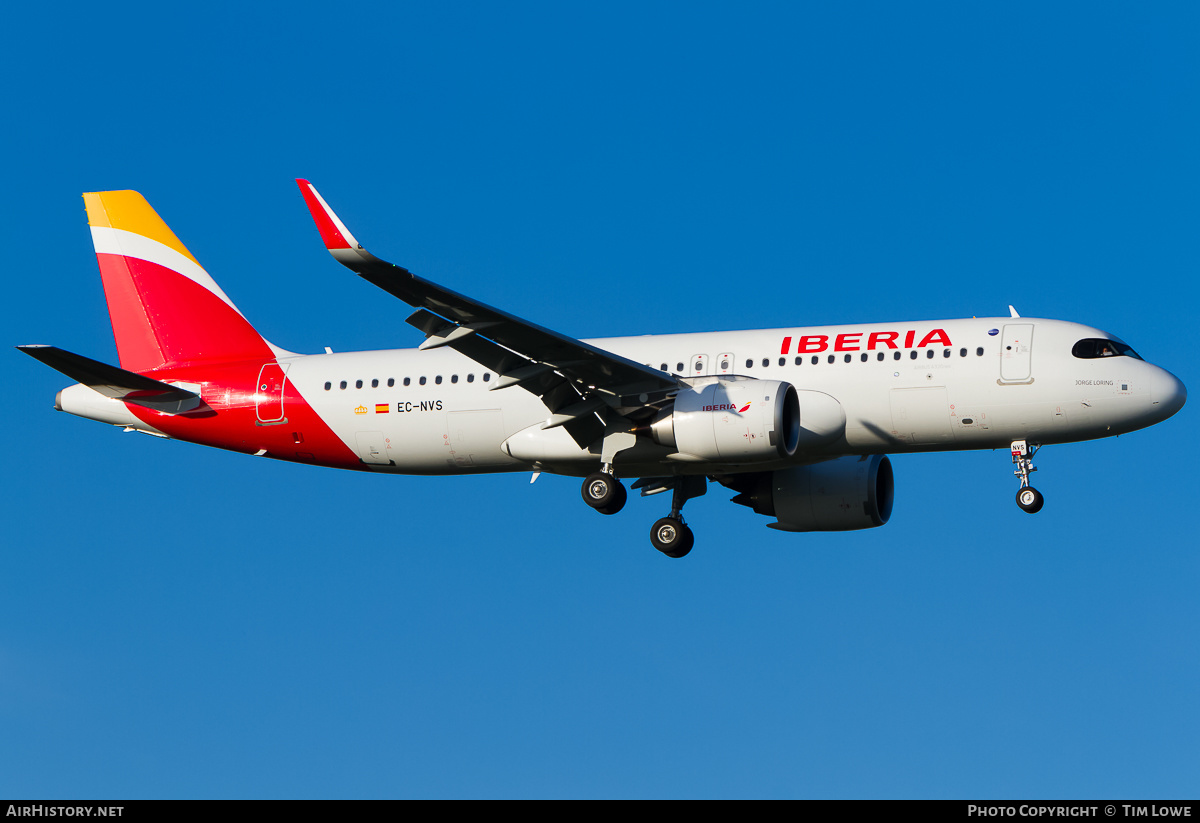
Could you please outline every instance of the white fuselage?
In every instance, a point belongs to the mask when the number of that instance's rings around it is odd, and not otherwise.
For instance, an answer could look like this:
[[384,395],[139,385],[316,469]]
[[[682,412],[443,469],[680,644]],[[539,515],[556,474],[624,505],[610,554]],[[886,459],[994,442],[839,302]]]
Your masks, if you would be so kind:
[[[830,455],[1006,447],[1019,438],[1043,444],[1083,440],[1118,434],[1150,425],[1172,414],[1182,385],[1167,371],[1129,355],[1086,359],[1071,354],[1074,343],[1085,338],[1117,339],[1094,328],[1069,322],[1015,317],[606,338],[587,342],[632,360],[689,378],[736,375],[790,383],[800,390],[823,393],[839,403],[845,415],[844,432],[833,441],[800,450],[791,462],[810,462]],[[599,466],[600,454],[582,450],[560,429],[541,435],[549,451],[538,461],[514,458],[501,444],[524,430],[537,432],[550,414],[539,398],[517,386],[489,392],[497,377],[451,349],[396,350],[300,356],[285,360],[287,380],[328,425],[371,469],[397,473],[440,474],[541,469],[583,475]],[[643,448],[614,461],[623,475],[713,472],[713,465],[690,466],[665,460],[663,455]],[[739,467],[741,471],[770,469],[787,463]]]

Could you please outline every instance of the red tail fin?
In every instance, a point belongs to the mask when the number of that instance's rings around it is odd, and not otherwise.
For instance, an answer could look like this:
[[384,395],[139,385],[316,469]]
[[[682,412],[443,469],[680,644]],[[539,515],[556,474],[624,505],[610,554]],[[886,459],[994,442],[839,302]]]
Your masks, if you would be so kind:
[[83,194],[102,278],[121,366],[134,373],[197,362],[251,359],[270,360],[280,353],[257,332],[139,193],[130,190]]

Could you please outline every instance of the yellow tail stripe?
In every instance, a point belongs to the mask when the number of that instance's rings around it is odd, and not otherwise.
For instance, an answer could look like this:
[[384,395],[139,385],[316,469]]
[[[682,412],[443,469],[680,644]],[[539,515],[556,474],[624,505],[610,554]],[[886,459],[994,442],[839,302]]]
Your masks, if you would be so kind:
[[89,225],[93,227],[104,227],[124,230],[156,241],[184,255],[199,265],[194,257],[141,195],[134,191],[110,191],[83,194]]

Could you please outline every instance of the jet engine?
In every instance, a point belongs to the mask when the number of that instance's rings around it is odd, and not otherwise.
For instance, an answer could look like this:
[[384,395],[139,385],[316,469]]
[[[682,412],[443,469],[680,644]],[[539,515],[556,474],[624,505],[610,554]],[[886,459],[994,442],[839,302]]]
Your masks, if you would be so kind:
[[755,512],[778,518],[768,527],[791,532],[856,530],[881,526],[889,520],[893,504],[894,480],[890,461],[886,455],[843,456],[822,462],[771,472],[727,476],[718,479],[726,486],[740,492],[732,501],[752,508]]
[[800,438],[800,408],[795,388],[790,383],[739,377],[723,377],[685,389],[675,396],[672,406],[662,411],[650,426],[650,434],[654,441],[675,450],[674,459],[732,463],[769,461],[789,458],[795,454]]

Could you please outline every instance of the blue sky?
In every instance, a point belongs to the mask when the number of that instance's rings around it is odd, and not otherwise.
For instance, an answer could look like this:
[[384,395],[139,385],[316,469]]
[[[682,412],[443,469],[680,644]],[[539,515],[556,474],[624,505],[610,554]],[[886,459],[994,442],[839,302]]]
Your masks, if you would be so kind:
[[[5,358],[4,552],[0,552],[0,797],[1195,797],[1200,789],[1200,663],[1194,402],[1165,424],[1118,439],[1047,448],[1037,456],[1046,508],[1034,518],[1016,509],[1009,456],[1001,451],[896,457],[896,510],[885,528],[849,534],[784,535],[716,488],[686,509],[698,546],[683,562],[664,559],[647,542],[663,498],[633,499],[620,516],[603,519],[580,503],[577,480],[514,474],[461,479],[388,478],[283,464],[130,434],[52,411],[61,376],[12,350]],[[323,251],[292,179],[307,176],[373,251],[457,290],[577,337],[1008,314],[1072,319],[1111,330],[1195,389],[1200,92],[1194,4],[658,4],[301,4],[100,7],[66,3],[49,15],[7,12],[4,202],[9,296],[0,309],[8,344],[51,343],[109,362],[116,359],[80,192],[139,189],[268,339],[299,352],[416,346],[404,306],[340,267]]]

